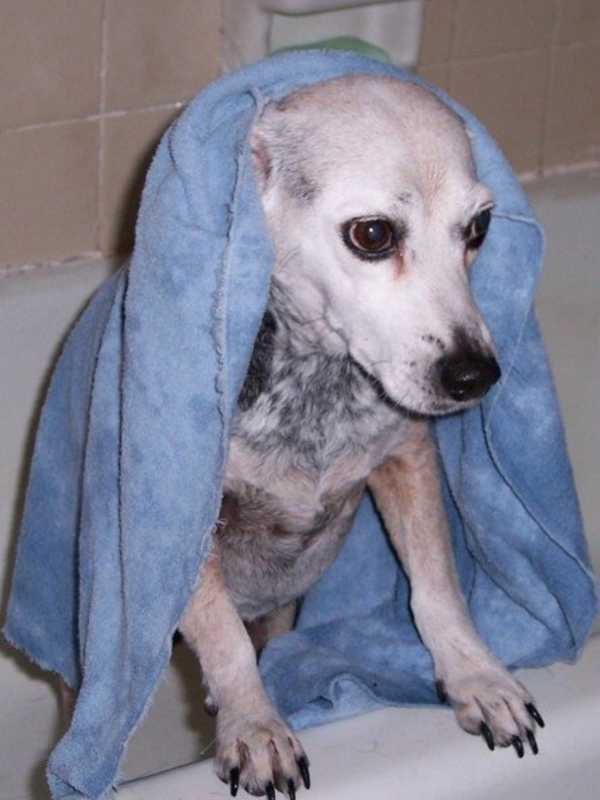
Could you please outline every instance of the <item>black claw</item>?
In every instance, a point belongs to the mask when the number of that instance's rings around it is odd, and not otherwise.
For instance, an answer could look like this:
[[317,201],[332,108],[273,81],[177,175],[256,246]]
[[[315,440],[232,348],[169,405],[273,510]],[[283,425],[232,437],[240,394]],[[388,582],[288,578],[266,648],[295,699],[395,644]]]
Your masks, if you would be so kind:
[[527,729],[526,734],[529,744],[533,754],[536,755],[538,754],[539,750],[534,733],[531,730]]
[[537,709],[533,703],[527,703],[525,707],[530,715],[533,719],[541,728],[545,728],[545,723],[542,717]]
[[295,786],[294,782],[290,779],[288,779],[288,793],[290,800],[295,800],[296,797]]
[[303,783],[306,789],[310,789],[311,781],[310,777],[308,761],[306,756],[301,756],[297,761]]
[[275,800],[275,790],[274,786],[272,782],[269,782],[266,787],[265,790],[268,800]]
[[441,680],[437,680],[435,684],[436,691],[439,701],[444,704],[448,702],[448,697],[446,691],[444,682]]
[[230,770],[229,782],[230,784],[230,790],[231,796],[235,797],[237,794],[239,786],[240,771],[240,767],[235,767]]
[[513,746],[519,758],[523,758],[524,754],[524,747],[521,738],[517,736],[513,736],[512,741]]
[[494,739],[492,732],[486,723],[482,721],[480,728],[480,732],[485,740],[488,747],[490,751],[494,751],[495,747]]

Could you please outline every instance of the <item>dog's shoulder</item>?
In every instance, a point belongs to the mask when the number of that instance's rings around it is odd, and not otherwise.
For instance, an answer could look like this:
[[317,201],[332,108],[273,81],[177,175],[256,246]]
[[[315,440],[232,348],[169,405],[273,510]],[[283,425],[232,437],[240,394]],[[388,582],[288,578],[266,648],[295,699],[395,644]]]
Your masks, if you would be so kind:
[[241,412],[245,412],[252,407],[258,398],[267,388],[271,371],[277,326],[273,313],[268,308],[263,317],[254,345],[250,362],[244,383],[238,401],[238,405]]

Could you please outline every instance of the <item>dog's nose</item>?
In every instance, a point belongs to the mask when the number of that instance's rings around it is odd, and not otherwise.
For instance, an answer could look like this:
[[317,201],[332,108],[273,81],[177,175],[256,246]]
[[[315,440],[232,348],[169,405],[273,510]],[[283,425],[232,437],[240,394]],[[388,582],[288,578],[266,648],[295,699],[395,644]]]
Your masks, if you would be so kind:
[[460,354],[440,359],[440,382],[445,392],[453,399],[457,401],[466,401],[480,398],[489,390],[491,386],[499,380],[501,373],[499,365],[493,356],[485,356],[477,354]]

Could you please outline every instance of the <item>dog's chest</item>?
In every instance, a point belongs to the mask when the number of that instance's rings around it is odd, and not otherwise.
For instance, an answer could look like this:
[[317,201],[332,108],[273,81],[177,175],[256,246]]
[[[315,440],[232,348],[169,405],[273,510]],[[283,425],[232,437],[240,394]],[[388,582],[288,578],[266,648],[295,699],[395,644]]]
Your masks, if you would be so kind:
[[313,351],[297,354],[281,349],[273,354],[268,376],[260,392],[248,408],[242,402],[234,424],[227,478],[232,482],[249,484],[281,498],[282,506],[291,505],[301,497],[318,512],[319,507],[328,496],[349,490],[353,485],[366,479],[370,473],[403,438],[407,425],[406,417],[382,397],[380,389],[347,357],[336,357]]
[[223,524],[219,532],[223,571],[234,601],[245,618],[256,617],[305,593],[334,559],[350,527],[371,470],[404,438],[407,423],[404,417],[380,398],[376,387],[350,361],[314,355],[291,361],[276,354],[272,361],[269,378],[249,407],[242,406],[234,424],[226,472],[225,495],[222,512]]

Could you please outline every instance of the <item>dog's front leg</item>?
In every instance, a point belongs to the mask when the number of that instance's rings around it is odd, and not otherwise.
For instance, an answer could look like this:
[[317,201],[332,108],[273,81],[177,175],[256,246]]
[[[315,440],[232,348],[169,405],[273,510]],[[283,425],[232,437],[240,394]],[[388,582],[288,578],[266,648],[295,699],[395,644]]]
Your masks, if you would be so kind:
[[544,725],[529,693],[486,648],[474,629],[456,575],[448,525],[441,495],[436,451],[425,422],[415,422],[406,443],[370,476],[369,484],[395,549],[405,568],[411,583],[411,606],[416,625],[423,641],[432,654],[439,691],[451,704],[461,727],[471,733],[483,735],[489,747],[513,745],[520,757],[524,753],[523,738],[527,738],[534,753],[538,751],[534,735],[535,722]]
[[308,760],[298,740],[280,718],[264,689],[257,667],[255,649],[229,595],[221,574],[218,553],[210,555],[203,570],[199,587],[193,595],[180,623],[181,632],[200,660],[206,685],[217,710],[217,743],[215,767],[220,778],[231,785],[231,791],[234,796],[240,783],[253,794],[275,798],[275,788],[293,798],[300,780],[309,785]]

